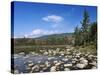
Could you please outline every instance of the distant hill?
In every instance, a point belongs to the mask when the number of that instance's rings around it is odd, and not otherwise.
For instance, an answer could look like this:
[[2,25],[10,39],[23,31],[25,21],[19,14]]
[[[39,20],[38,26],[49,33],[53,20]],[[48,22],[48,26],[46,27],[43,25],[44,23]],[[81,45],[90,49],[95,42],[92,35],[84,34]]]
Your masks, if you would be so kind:
[[12,38],[12,41],[14,39],[14,45],[17,45],[15,46],[20,45],[60,45],[71,44],[73,41],[73,33],[63,33],[59,34],[46,35],[39,37],[35,38]]
[[67,37],[65,36],[69,37],[73,35],[73,33],[60,33],[62,34],[58,34],[46,35],[36,38],[33,39],[37,39],[42,40],[45,39],[54,38],[58,38]]

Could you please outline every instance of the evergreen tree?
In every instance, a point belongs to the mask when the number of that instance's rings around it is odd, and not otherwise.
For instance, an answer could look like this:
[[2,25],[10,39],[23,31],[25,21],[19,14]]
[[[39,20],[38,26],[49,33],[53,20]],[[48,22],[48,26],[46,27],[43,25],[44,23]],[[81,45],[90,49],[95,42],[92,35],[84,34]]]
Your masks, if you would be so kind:
[[82,24],[81,28],[76,27],[75,30],[74,34],[75,42],[74,40],[75,44],[76,45],[84,45],[85,46],[91,44],[91,43],[96,46],[97,44],[97,22],[90,23],[89,16],[88,12],[85,10],[87,9],[84,10],[83,19],[81,23]]
[[89,32],[90,32],[90,40],[95,46],[97,43],[97,22],[93,22],[91,25]]
[[79,41],[80,37],[80,31],[78,27],[78,25],[75,29],[74,36],[75,38],[75,42],[74,40],[75,44],[75,45],[79,45],[80,43],[80,39]]
[[83,42],[83,43],[85,46],[88,42],[89,44],[89,27],[90,21],[89,23],[90,19],[89,21],[89,15],[87,11],[86,10],[85,8],[84,12],[83,19],[81,23],[82,25],[81,29],[82,33],[83,40],[82,38]]

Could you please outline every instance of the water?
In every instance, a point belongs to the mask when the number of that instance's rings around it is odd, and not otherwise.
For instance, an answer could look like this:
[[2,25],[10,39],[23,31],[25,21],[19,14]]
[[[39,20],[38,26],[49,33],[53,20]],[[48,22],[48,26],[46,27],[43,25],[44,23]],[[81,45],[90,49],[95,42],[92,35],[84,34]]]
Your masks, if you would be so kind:
[[26,56],[15,54],[13,58],[12,56],[12,60],[14,60],[14,64],[12,64],[13,66],[17,65],[17,67],[15,69],[19,70],[19,72],[27,73],[26,66],[27,68],[26,63],[26,62],[31,61],[35,64],[37,64],[40,60],[41,63],[45,63],[45,61],[47,61],[51,62],[57,60],[61,60],[65,57],[64,56],[58,57],[60,56],[51,56],[37,55],[27,54]]

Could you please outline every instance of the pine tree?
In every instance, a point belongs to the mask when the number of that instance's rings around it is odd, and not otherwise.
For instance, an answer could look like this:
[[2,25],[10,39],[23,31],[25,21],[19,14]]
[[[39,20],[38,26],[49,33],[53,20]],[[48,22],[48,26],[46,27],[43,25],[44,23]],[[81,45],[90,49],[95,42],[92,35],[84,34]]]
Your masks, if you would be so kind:
[[85,8],[84,12],[83,19],[81,23],[82,25],[81,29],[83,38],[82,41],[83,39],[83,43],[85,46],[88,42],[89,44],[89,23],[90,25],[89,15],[87,11],[86,10]]
[[74,35],[75,39],[74,43],[75,41],[75,45],[79,45],[80,41],[79,39],[80,37],[79,32],[80,32],[78,27],[78,25],[75,29]]
[[97,22],[93,22],[91,25],[89,32],[90,32],[90,41],[95,45],[97,45]]

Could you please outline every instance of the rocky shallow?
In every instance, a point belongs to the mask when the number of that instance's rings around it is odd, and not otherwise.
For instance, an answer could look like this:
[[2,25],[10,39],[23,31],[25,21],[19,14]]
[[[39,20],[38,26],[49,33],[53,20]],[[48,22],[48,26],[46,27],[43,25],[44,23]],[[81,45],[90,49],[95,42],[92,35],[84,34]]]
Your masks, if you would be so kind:
[[48,49],[40,50],[40,53],[42,54],[40,54],[34,52],[30,52],[29,54],[24,54],[26,53],[22,52],[18,54],[14,54],[14,57],[13,55],[12,60],[14,60],[14,64],[11,65],[14,66],[12,70],[13,72],[17,74],[18,73],[28,73],[43,72],[48,72],[63,71],[77,70],[88,69],[96,69],[97,67],[97,57],[96,55],[92,55],[92,54],[88,52],[86,53],[82,53],[77,50],[76,51],[73,47],[69,48],[67,47],[64,49],[59,49],[61,48],[54,49],[50,49],[46,50]]

